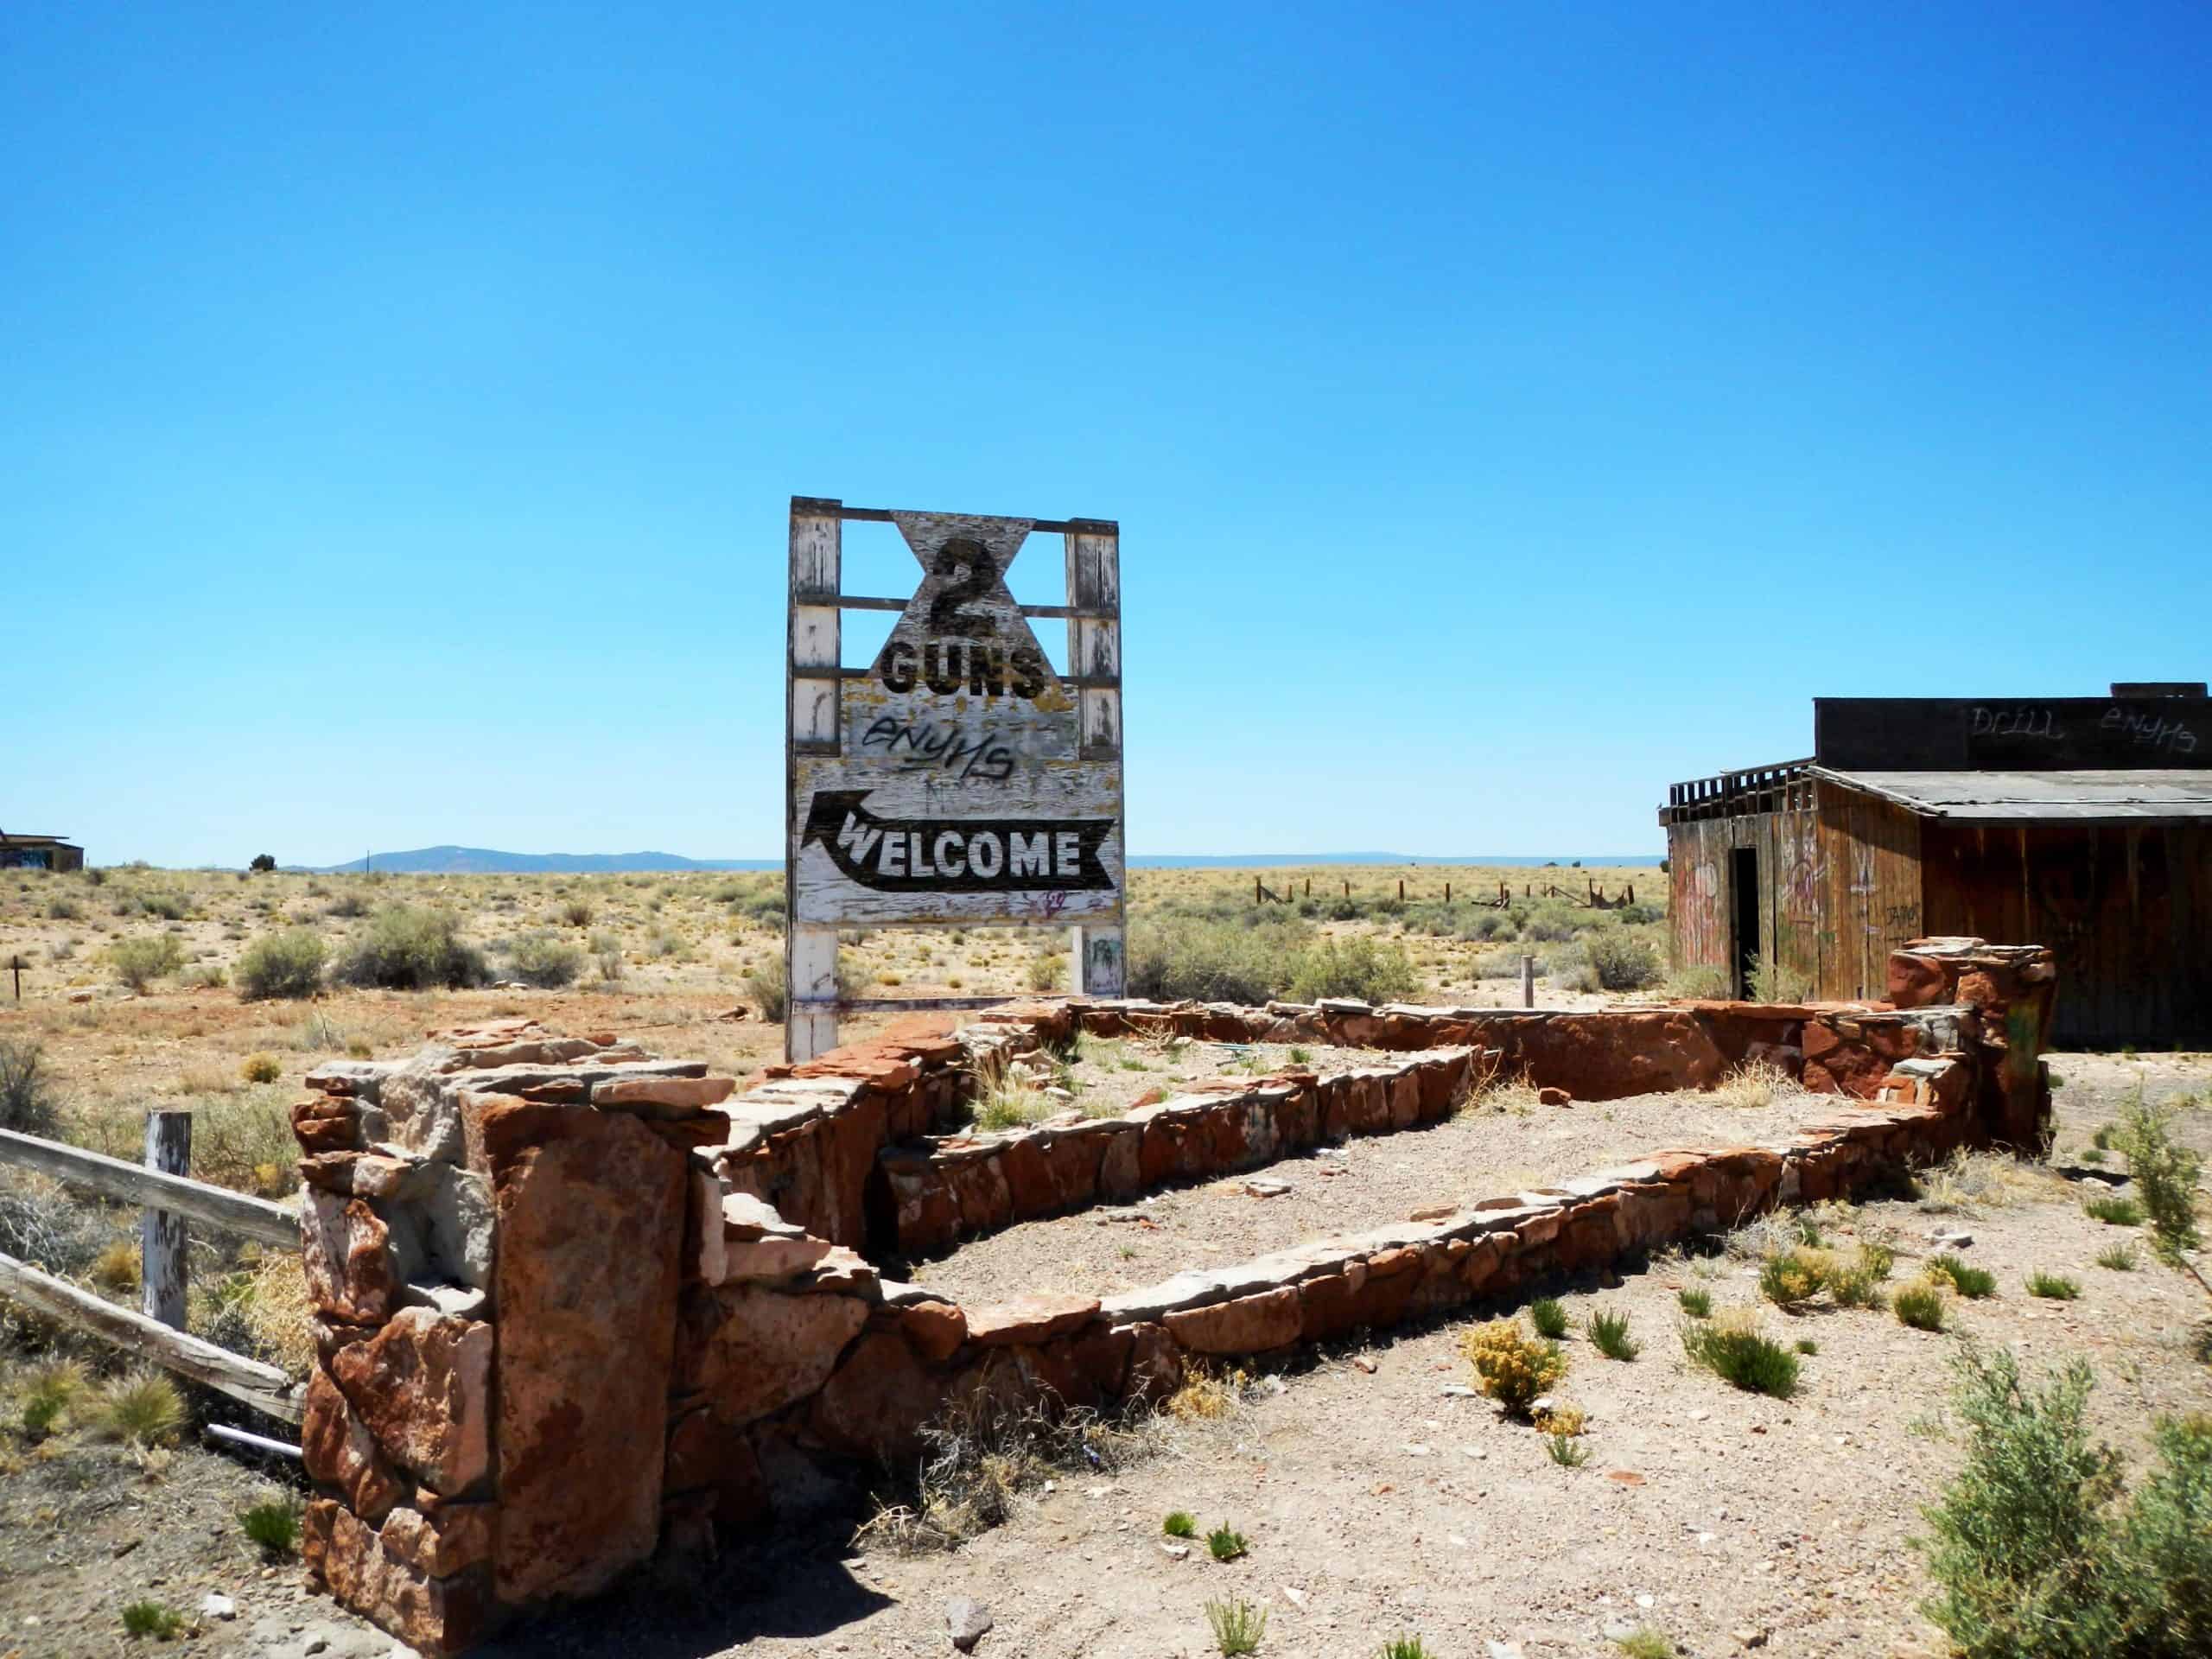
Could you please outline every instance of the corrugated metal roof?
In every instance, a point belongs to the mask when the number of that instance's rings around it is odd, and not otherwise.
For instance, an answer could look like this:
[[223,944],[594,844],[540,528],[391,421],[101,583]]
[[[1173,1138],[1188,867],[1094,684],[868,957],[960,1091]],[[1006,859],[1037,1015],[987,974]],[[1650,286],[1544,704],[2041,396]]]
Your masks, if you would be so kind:
[[1920,815],[1966,822],[2094,821],[2137,823],[2212,819],[2212,770],[2105,770],[2035,772],[1843,772],[1815,765],[1808,769],[1813,776],[1897,804]]

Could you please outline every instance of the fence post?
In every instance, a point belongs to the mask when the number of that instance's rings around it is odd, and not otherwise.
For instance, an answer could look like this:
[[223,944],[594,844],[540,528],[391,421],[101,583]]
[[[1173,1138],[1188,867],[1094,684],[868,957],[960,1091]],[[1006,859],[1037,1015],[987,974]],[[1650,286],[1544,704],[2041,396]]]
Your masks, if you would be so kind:
[[[142,1211],[142,1309],[146,1316],[176,1330],[187,1328],[187,1224],[182,1215],[149,1207]],[[152,1110],[147,1115],[144,1159],[146,1166],[171,1175],[189,1176],[192,1113],[184,1110]]]
[[1535,973],[1533,955],[1525,953],[1522,957],[1522,987],[1524,1008],[1533,1008],[1535,992]]
[[1405,897],[1405,886],[1403,879],[1400,878],[1398,881],[1398,898],[1402,904]]

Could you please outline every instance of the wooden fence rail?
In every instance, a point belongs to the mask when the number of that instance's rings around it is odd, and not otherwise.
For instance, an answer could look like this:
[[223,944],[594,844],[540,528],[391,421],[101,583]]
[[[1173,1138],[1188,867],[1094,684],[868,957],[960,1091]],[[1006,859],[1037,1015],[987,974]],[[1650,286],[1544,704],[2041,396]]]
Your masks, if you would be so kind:
[[145,1311],[133,1312],[11,1256],[0,1253],[0,1294],[60,1322],[85,1329],[271,1415],[297,1424],[303,1415],[297,1385],[283,1370],[231,1352],[184,1331],[186,1297],[185,1222],[192,1219],[245,1237],[297,1249],[298,1216],[287,1207],[194,1180],[182,1172],[189,1161],[189,1113],[156,1112],[149,1115],[145,1166],[14,1131],[0,1130],[0,1164],[12,1164],[142,1208],[142,1271]]

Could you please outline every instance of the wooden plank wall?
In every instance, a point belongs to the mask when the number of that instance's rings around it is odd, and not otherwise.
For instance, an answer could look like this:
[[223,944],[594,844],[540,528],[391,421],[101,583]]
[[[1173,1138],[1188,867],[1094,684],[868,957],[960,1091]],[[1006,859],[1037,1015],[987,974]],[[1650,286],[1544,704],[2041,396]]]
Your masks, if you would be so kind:
[[2027,826],[1931,826],[1927,838],[1929,931],[2049,945],[2056,955],[2059,979],[2052,1036],[2060,1046],[2172,1048],[2212,1046],[2212,826],[2080,826],[2050,823]]
[[1821,970],[1818,889],[1811,874],[1818,868],[1816,816],[1808,810],[1693,821],[1669,826],[1670,925],[1675,968],[1711,967],[1732,975],[1735,965],[1731,853],[1738,848],[1755,848],[1761,887],[1758,949],[1763,958],[1779,961],[1816,982]]
[[[1816,786],[1817,859],[1806,877],[1820,897],[1818,910],[1825,923],[1820,933],[1816,995],[1839,999],[1879,999],[1886,990],[1888,956],[1897,947],[1929,933],[1923,909],[1920,819],[1902,808],[1822,782]],[[2034,942],[1988,936],[1999,943]]]

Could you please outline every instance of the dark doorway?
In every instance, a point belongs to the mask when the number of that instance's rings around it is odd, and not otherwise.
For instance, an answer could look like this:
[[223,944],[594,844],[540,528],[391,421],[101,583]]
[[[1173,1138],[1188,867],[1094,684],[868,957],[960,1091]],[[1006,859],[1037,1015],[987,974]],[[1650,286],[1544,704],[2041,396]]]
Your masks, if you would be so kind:
[[1753,846],[1731,849],[1730,863],[1735,994],[1740,1000],[1751,998],[1761,948],[1761,933],[1758,851]]

